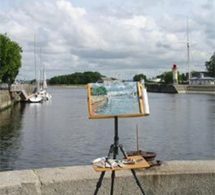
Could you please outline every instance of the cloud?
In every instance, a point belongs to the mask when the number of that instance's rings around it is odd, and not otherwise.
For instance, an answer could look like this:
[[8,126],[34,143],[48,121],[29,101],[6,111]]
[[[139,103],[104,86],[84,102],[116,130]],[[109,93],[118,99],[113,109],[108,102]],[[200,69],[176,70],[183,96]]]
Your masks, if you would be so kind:
[[[128,77],[132,76],[131,73],[142,73],[151,76],[161,73],[170,69],[173,63],[178,64],[182,71],[186,71],[186,10],[193,15],[189,16],[190,31],[191,52],[193,61],[198,69],[204,69],[204,62],[208,60],[214,49],[215,39],[215,34],[212,27],[215,25],[213,18],[214,8],[213,1],[208,1],[206,4],[201,1],[194,1],[187,3],[184,1],[183,5],[179,4],[176,6],[167,0],[157,1],[141,1],[139,0],[135,3],[130,0],[125,2],[115,1],[109,1],[109,5],[104,1],[91,3],[95,6],[90,8],[89,2],[82,1],[82,6],[78,6],[78,0],[75,5],[70,0],[49,0],[45,1],[24,1],[17,7],[12,6],[7,8],[7,10],[0,10],[0,33],[7,32],[9,36],[20,44],[23,48],[23,65],[20,73],[20,77],[28,79],[34,77],[34,36],[36,36],[36,59],[39,67],[45,65],[49,77],[60,74],[71,73],[77,71],[97,70],[110,76],[117,73]],[[185,11],[182,7],[187,5]],[[203,64],[201,68],[198,64]]]

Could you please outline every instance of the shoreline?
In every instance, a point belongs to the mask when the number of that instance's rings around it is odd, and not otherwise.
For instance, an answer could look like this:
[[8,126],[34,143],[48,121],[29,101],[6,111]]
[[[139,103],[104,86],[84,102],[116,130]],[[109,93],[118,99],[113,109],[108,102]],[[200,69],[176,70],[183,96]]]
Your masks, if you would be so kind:
[[210,94],[215,95],[215,85],[189,85],[171,84],[160,84],[154,83],[152,84],[146,83],[147,92],[160,93],[164,93],[181,94]]
[[[215,85],[204,85],[206,86],[200,85],[182,85],[164,84],[146,84],[147,90],[147,92],[154,93],[165,93],[184,94],[208,94],[215,95]],[[67,85],[64,84],[60,85],[49,85],[50,88],[59,88],[76,89],[85,89],[87,88],[87,84],[85,85]]]
[[60,85],[47,85],[51,88],[61,88],[76,89],[86,89],[87,87],[87,85],[80,85],[82,84],[78,85],[79,84],[75,85],[67,85],[64,84]]

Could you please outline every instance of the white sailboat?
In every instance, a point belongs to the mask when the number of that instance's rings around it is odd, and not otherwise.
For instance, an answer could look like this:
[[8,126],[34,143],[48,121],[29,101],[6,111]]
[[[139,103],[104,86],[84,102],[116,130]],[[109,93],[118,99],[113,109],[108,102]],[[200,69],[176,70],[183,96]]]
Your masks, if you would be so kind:
[[42,88],[40,90],[40,95],[42,96],[43,100],[47,101],[51,99],[52,97],[47,91],[48,86],[47,85],[46,77],[45,68],[43,70],[43,79]]
[[28,101],[31,103],[39,103],[43,101],[43,99],[41,95],[37,93],[35,93],[30,97],[29,97]]
[[36,61],[36,39],[34,34],[34,58],[35,72],[35,76],[36,88],[36,92],[31,95],[28,99],[28,102],[33,103],[39,103],[43,101],[43,99],[39,92],[39,83],[37,78],[37,74]]

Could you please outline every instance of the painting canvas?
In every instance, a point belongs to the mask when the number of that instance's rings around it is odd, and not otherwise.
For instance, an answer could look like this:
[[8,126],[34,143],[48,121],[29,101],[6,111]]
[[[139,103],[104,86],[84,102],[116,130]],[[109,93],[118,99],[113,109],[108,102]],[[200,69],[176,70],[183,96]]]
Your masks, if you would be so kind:
[[149,114],[148,104],[148,100],[146,92],[144,86],[141,82],[127,82],[113,81],[115,82],[99,83],[94,83],[88,84],[88,102],[89,118],[93,119],[94,118],[103,118],[124,117],[131,117],[144,116]]

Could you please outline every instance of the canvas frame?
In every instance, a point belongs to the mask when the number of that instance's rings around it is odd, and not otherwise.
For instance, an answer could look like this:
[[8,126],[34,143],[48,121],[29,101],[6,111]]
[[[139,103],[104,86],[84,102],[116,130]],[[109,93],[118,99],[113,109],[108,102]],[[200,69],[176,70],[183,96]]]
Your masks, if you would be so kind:
[[[137,117],[141,117],[146,116],[149,114],[144,112],[144,98],[143,91],[144,85],[140,82],[136,82],[137,86],[137,99],[139,106],[139,111],[138,113],[134,113],[118,114],[95,114],[93,111],[92,99],[92,95],[93,83],[88,84],[87,87],[87,91],[88,109],[88,115],[89,119],[105,119],[118,117],[121,118]],[[103,84],[104,86],[106,85],[104,84]]]

